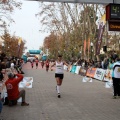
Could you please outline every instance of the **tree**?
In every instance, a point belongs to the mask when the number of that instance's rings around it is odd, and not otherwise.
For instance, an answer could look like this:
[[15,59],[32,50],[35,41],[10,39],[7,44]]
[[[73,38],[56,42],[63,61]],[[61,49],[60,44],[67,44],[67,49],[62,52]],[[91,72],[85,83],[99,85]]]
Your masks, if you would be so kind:
[[1,25],[0,26],[0,30],[3,26],[4,28],[4,21],[6,24],[9,20],[10,23],[13,22],[15,21],[12,19],[10,15],[14,12],[15,8],[21,9],[21,7],[22,3],[20,2],[18,1],[20,0],[15,1],[17,0],[0,0],[0,21]]

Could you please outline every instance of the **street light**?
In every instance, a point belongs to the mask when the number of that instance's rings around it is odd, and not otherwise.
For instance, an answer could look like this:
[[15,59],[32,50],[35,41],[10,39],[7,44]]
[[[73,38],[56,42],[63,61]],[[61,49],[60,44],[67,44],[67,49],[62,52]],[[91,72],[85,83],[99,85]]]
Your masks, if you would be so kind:
[[93,45],[92,41],[90,45],[91,47],[91,61],[92,59],[92,55],[93,49],[92,51]]

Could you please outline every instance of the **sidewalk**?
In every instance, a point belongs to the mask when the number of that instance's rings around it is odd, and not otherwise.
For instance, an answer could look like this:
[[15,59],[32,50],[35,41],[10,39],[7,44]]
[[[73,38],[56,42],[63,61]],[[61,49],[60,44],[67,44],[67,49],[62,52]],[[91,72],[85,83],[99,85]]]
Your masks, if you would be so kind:
[[120,118],[120,99],[112,99],[112,89],[109,89],[105,88],[105,83],[100,81],[95,80],[94,79],[92,83],[89,82],[85,83],[82,82],[82,76],[69,73],[70,72],[65,72],[62,88],[61,86],[61,98],[57,98],[57,94],[55,88],[56,84],[54,76],[54,71],[49,71],[48,73],[43,69],[29,69],[29,65],[28,63],[23,66],[23,71],[25,72],[24,76],[28,77],[32,77],[32,75],[34,80],[33,84],[33,88],[29,89],[26,89],[26,101],[30,103],[30,106],[26,107],[24,107],[20,106],[20,103],[16,106],[13,107],[3,106],[3,110],[1,115],[3,116],[4,120],[119,120]]

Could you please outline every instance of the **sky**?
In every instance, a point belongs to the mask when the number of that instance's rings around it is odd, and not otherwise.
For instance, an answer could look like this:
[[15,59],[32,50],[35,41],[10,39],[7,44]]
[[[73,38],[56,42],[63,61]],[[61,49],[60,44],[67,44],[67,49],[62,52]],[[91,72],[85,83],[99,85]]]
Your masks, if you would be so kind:
[[38,31],[42,29],[42,24],[41,26],[40,21],[36,16],[35,18],[35,14],[39,12],[40,10],[38,2],[32,1],[28,1],[20,0],[23,2],[22,7],[22,9],[20,10],[16,9],[14,13],[10,16],[14,19],[15,23],[12,23],[10,26],[9,31],[11,35],[14,35],[15,32],[15,36],[17,36],[21,37],[27,41],[25,47],[27,47],[27,50],[24,52],[28,52],[30,50],[38,50],[40,46],[44,45],[43,44],[43,41],[45,37],[49,35],[49,33],[45,33]]

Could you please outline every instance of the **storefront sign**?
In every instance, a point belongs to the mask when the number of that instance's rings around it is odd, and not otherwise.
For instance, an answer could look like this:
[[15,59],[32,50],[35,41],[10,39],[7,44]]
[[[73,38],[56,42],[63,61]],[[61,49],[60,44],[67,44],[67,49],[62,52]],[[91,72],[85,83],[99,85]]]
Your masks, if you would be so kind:
[[118,22],[113,21],[109,21],[108,24],[108,30],[111,31],[120,31],[120,21]]

